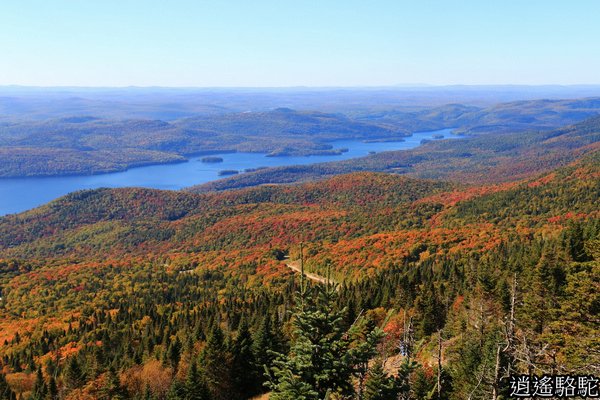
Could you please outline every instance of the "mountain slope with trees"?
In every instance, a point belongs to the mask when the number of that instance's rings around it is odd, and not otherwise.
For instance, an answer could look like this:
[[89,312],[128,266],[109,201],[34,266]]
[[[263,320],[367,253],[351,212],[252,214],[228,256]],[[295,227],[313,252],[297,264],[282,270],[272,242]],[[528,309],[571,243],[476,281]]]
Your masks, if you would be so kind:
[[474,184],[492,184],[528,178],[567,164],[586,154],[598,150],[600,141],[600,117],[596,116],[574,125],[549,131],[534,131],[514,133],[483,134],[458,140],[433,141],[413,150],[384,152],[357,159],[307,165],[269,168],[199,185],[188,189],[194,192],[201,192],[232,189],[263,184],[275,184],[301,182],[322,179],[329,176],[360,171],[371,171],[406,174],[412,177],[431,179],[441,179]]
[[[566,166],[526,180],[494,185],[470,186],[377,173],[358,173],[300,185],[265,186],[221,193],[200,194],[140,189],[104,189],[74,193],[34,210],[0,219],[0,391],[25,398],[78,399],[120,398],[149,399],[245,399],[270,390],[273,398],[320,398],[327,393],[336,398],[379,399],[382,393],[401,394],[406,398],[486,399],[506,398],[508,373],[599,374],[600,284],[600,151],[593,151]],[[304,280],[285,266],[288,259],[302,260],[305,269],[342,283],[335,291]],[[572,131],[587,137],[581,129],[567,128],[562,135],[547,136],[546,141],[572,140]]]
[[208,154],[216,152],[254,152],[267,153],[272,156],[301,155],[339,154],[340,150],[327,143],[338,139],[367,139],[380,138],[400,140],[409,134],[408,130],[389,124],[353,120],[340,114],[329,114],[280,108],[268,112],[219,114],[214,116],[197,116],[176,121],[165,122],[160,120],[124,120],[102,119],[91,116],[82,116],[40,121],[15,121],[0,124],[0,177],[35,176],[112,172],[146,164],[185,161],[187,156],[195,154]]

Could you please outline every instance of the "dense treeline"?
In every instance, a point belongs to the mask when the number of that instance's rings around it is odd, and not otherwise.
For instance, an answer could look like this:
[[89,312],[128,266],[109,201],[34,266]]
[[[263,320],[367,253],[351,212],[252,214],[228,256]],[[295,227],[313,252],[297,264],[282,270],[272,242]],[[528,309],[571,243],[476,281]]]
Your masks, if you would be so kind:
[[[462,399],[469,393],[473,399],[490,399],[494,388],[505,392],[507,371],[526,373],[591,373],[599,365],[598,350],[600,267],[600,224],[596,222],[571,224],[562,234],[551,240],[537,238],[528,243],[510,239],[486,254],[460,254],[421,261],[405,261],[375,277],[342,286],[338,294],[329,300],[328,316],[341,332],[355,326],[358,317],[365,317],[361,328],[369,332],[379,325],[387,334],[377,336],[379,345],[368,344],[367,355],[387,363],[387,373],[401,371],[406,398],[422,399],[436,389],[437,364],[430,361],[440,334],[443,358],[441,370],[443,398]],[[245,399],[266,390],[262,383],[274,378],[272,389],[283,391],[280,362],[273,364],[275,353],[285,354],[298,338],[291,329],[296,317],[288,312],[303,301],[292,296],[299,281],[288,280],[277,288],[245,290],[242,282],[214,273],[168,273],[159,265],[149,263],[108,268],[63,294],[53,285],[37,287],[47,300],[24,304],[31,314],[51,307],[56,315],[69,308],[63,323],[48,329],[40,322],[33,331],[18,332],[4,343],[2,362],[11,386],[20,393],[29,393],[32,398],[105,398],[122,393],[122,398],[190,398],[191,393],[198,398]],[[354,368],[346,378],[347,390],[372,374]],[[277,366],[271,379],[264,375],[263,365]],[[318,302],[319,294],[304,294],[305,303]],[[355,339],[348,349],[361,348],[361,339]],[[22,377],[37,376],[33,387]],[[15,299],[8,290],[5,297],[9,302]],[[330,377],[334,389],[341,383]],[[494,369],[498,356],[501,370]],[[323,395],[328,385],[316,391]],[[6,303],[6,310],[17,308]],[[53,303],[51,291],[57,294]]]
[[[236,383],[252,377],[253,392],[261,391],[262,365],[254,363],[254,357],[268,357],[266,349],[285,351],[285,340],[281,331],[285,294],[292,289],[283,287],[280,293],[239,291],[235,289],[237,282],[224,280],[217,274],[166,273],[161,268],[151,264],[119,267],[97,275],[94,281],[85,280],[75,296],[65,295],[67,303],[85,304],[81,311],[70,315],[64,326],[22,334],[16,332],[11,341],[4,344],[13,350],[3,355],[3,364],[18,376],[23,371],[30,373],[43,370],[43,376],[48,377],[31,389],[32,398],[63,398],[68,392],[71,398],[85,398],[89,395],[109,398],[103,391],[125,391],[134,398],[165,398],[168,392],[185,391],[188,375],[201,373],[208,389],[215,393],[219,392],[211,386],[220,384],[223,398],[246,398],[250,393]],[[231,377],[216,375],[210,382],[209,370],[194,371],[198,364],[219,365],[220,369],[226,368]],[[27,305],[29,311],[48,308],[52,301],[50,296],[47,301]],[[72,304],[60,304],[54,311],[68,310]],[[190,377],[190,385],[202,384],[196,378]],[[219,296],[219,290],[232,290],[229,295]],[[60,288],[51,287],[62,298]],[[53,384],[57,391],[53,394],[49,389]],[[109,287],[99,287],[108,282],[112,282]],[[250,359],[238,360],[246,355]],[[235,390],[244,392],[233,395]],[[250,336],[250,326],[254,334]],[[122,385],[120,379],[128,384]]]
[[77,253],[83,255],[128,252],[145,252],[159,247],[209,251],[295,243],[301,237],[316,239],[354,237],[400,226],[408,227],[420,224],[440,209],[439,205],[431,204],[412,205],[412,201],[453,188],[451,184],[429,181],[422,181],[381,174],[358,174],[331,179],[327,184],[308,184],[297,187],[260,187],[233,193],[204,195],[143,189],[101,189],[73,193],[31,212],[0,219],[0,244],[6,248],[4,256],[27,254],[47,257]]
[[[508,373],[600,374],[600,342],[597,336],[600,325],[600,221],[597,201],[600,164],[596,153],[568,167],[522,183],[472,188],[382,174],[357,174],[292,187],[262,187],[233,192],[203,195],[135,189],[86,191],[75,193],[36,210],[1,219],[0,282],[0,392],[5,398],[60,399],[245,399],[269,391],[273,399],[307,398],[383,399],[398,395],[405,399],[443,398],[452,400],[506,398]],[[339,290],[304,282],[285,267],[286,257],[303,260],[306,268],[339,281]]]

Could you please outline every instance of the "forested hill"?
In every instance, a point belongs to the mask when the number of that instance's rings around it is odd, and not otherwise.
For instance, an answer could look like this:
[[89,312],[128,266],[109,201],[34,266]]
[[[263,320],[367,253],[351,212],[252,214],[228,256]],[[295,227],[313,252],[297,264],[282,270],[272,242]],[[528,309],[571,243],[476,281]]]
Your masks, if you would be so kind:
[[362,116],[365,120],[416,128],[433,130],[452,127],[457,128],[457,132],[469,134],[488,133],[512,133],[524,131],[549,130],[562,126],[573,124],[597,115],[600,110],[600,97],[569,100],[552,100],[546,99],[508,102],[485,107],[459,104],[451,104],[414,111],[392,110],[369,114]]
[[[274,367],[288,368],[307,346],[299,341],[298,318],[304,322],[295,293],[299,282],[285,263],[300,258],[300,242],[307,270],[322,275],[328,272],[343,286],[325,297],[306,298],[304,313],[323,300],[314,315],[340,316],[323,322],[336,333],[321,341],[312,368],[329,371],[328,360],[351,360],[335,352],[364,350],[360,364],[373,369],[385,361],[387,368],[337,375],[322,389],[351,393],[364,376],[379,377],[369,387],[386,387],[411,399],[423,399],[435,390],[438,376],[446,399],[490,399],[494,390],[507,394],[506,373],[599,373],[600,235],[600,151],[596,150],[562,168],[521,181],[488,186],[468,186],[380,173],[356,173],[299,185],[264,186],[220,193],[199,194],[141,189],[101,189],[74,193],[32,211],[0,218],[0,389],[22,395],[74,399],[114,397],[141,399],[184,399],[191,392],[203,399],[244,399],[267,390],[265,380],[276,393],[289,375]],[[550,143],[574,132],[587,137],[579,126],[546,136]],[[342,333],[350,327],[351,343]],[[313,374],[307,372],[305,384],[310,385]],[[435,357],[440,350],[443,355],[439,365]],[[311,368],[300,363],[293,368]],[[264,376],[265,365],[272,375]]]
[[406,129],[381,122],[357,121],[339,114],[327,114],[318,112],[298,111],[280,108],[272,111],[256,113],[234,113],[211,116],[198,116],[177,121],[166,122],[159,120],[124,120],[102,119],[91,116],[80,116],[40,121],[25,121],[19,120],[0,123],[0,177],[99,173],[116,171],[142,164],[184,161],[187,155],[203,153],[244,151],[266,153],[273,156],[299,155],[339,154],[341,150],[324,143],[338,139],[368,139],[379,138],[399,140],[410,133]]
[[437,181],[414,179],[395,174],[363,173],[336,176],[327,180],[296,185],[268,185],[220,193],[198,194],[137,188],[88,190],[73,193],[34,210],[0,219],[0,256],[30,256],[59,257],[71,255],[97,257],[103,252],[163,253],[165,249],[176,250],[250,248],[255,245],[270,245],[287,246],[305,238],[348,240],[374,233],[416,228],[425,229],[434,220],[436,226],[457,226],[461,229],[471,224],[516,225],[524,224],[533,227],[547,224],[549,219],[562,217],[568,213],[590,215],[597,209],[598,187],[599,151],[595,151],[571,165],[522,183],[468,187]]
[[[170,247],[178,247],[189,243],[181,242],[182,234],[189,240],[197,240],[209,230],[219,230],[221,235],[229,235],[239,245],[250,235],[267,244],[269,237],[261,238],[259,232],[242,232],[244,226],[255,225],[261,232],[269,229],[269,225],[280,216],[279,229],[290,228],[277,240],[291,239],[305,229],[296,219],[301,216],[316,223],[320,218],[310,217],[311,213],[326,215],[333,226],[336,216],[352,221],[351,213],[361,214],[366,220],[372,209],[380,210],[407,206],[420,198],[452,189],[452,185],[441,182],[416,180],[387,174],[362,173],[335,177],[325,182],[307,184],[300,186],[265,186],[228,193],[199,195],[190,193],[136,188],[87,190],[73,193],[34,210],[0,219],[0,248],[12,253],[20,246],[55,243],[45,250],[45,256],[57,255],[80,247],[87,248],[92,240],[102,244],[102,251],[111,248],[115,251],[125,245],[128,251],[135,251],[138,244],[148,241],[154,243],[158,241]],[[295,220],[293,224],[285,217],[289,214]],[[218,247],[219,235],[211,245]],[[352,223],[358,227],[368,221],[364,221]],[[374,214],[370,226],[378,219]],[[233,231],[239,232],[242,236],[238,238]],[[63,242],[57,246],[58,236]]]
[[333,175],[361,171],[372,171],[400,173],[414,177],[432,179],[445,179],[464,183],[481,184],[498,183],[535,176],[571,162],[580,156],[600,148],[600,117],[596,116],[570,126],[548,131],[536,131],[479,135],[458,140],[434,141],[412,150],[385,152],[361,158],[334,162],[297,166],[269,168],[207,183],[188,189],[194,192],[221,190],[264,184],[292,183],[313,180]]
[[[23,99],[24,104],[6,108],[0,116],[0,177],[46,176],[72,174],[93,174],[120,171],[136,166],[184,161],[192,154],[223,152],[258,152],[272,156],[341,154],[344,149],[336,148],[328,142],[340,139],[369,140],[400,140],[413,132],[451,128],[469,135],[481,136],[482,145],[499,146],[486,135],[501,136],[507,143],[525,131],[546,131],[577,122],[599,113],[600,103],[597,98],[562,100],[533,100],[505,103],[485,107],[457,104],[434,106],[424,105],[399,108],[383,101],[376,106],[355,110],[353,104],[348,104],[346,110],[330,113],[302,109],[277,108],[246,111],[224,110],[201,112],[205,106],[188,104],[191,108],[176,118],[158,119],[163,116],[152,102],[147,105],[114,103],[113,108],[122,107],[111,116],[104,115],[109,104],[102,102],[95,115],[93,106],[81,106],[90,113],[81,113],[81,107],[73,105],[73,114],[44,119],[23,117],[23,109],[35,108],[36,99]],[[414,157],[394,162],[376,157],[352,166],[341,165],[337,168],[343,173],[358,170],[384,170],[419,163],[421,152]],[[434,147],[425,148],[458,164],[460,158],[468,158],[471,150],[451,152],[454,147]],[[123,110],[150,107],[148,113],[157,117],[143,119],[135,112],[122,116]],[[278,182],[298,180],[285,171],[287,178],[277,176],[272,179]],[[312,172],[304,169],[303,175],[318,175],[323,168],[317,167]],[[166,115],[174,105],[160,103]],[[75,103],[86,103],[86,99],[70,99]],[[256,182],[265,181],[263,171]],[[254,176],[240,178],[249,182]],[[0,112],[4,102],[0,97]],[[332,170],[322,170],[326,174]]]
[[[472,207],[479,211],[473,213],[480,219],[490,215],[490,210],[502,205],[507,209],[490,220],[495,223],[507,223],[509,211],[519,220],[540,214],[540,210],[552,211],[548,217],[557,216],[551,213],[568,212],[568,204],[581,202],[590,206],[580,210],[588,213],[593,210],[598,193],[593,187],[582,186],[580,182],[596,183],[599,151],[594,151],[572,164],[521,184],[511,183],[500,185],[466,187],[440,181],[414,179],[395,174],[359,173],[337,176],[324,181],[307,183],[300,185],[267,185],[220,193],[198,194],[137,188],[88,190],[75,192],[36,209],[0,219],[0,246],[5,250],[27,243],[44,240],[62,232],[71,232],[98,224],[142,225],[151,231],[143,233],[152,239],[152,230],[162,231],[156,237],[174,235],[176,230],[189,230],[188,224],[198,224],[201,219],[208,225],[233,217],[254,214],[263,215],[270,206],[274,209],[269,214],[284,216],[294,210],[305,212],[313,210],[346,212],[376,218],[381,211],[410,205],[411,212],[420,207],[433,207],[428,213],[434,213],[458,191],[465,195],[457,197],[464,201],[452,206],[452,213]],[[582,135],[582,128],[574,127],[562,130],[566,136],[572,132]],[[491,192],[498,192],[487,196],[476,196],[470,200],[464,200],[478,193]],[[537,199],[539,188],[545,189],[545,197]],[[563,135],[546,134],[554,142]],[[382,228],[396,222],[388,221]],[[126,235],[139,236],[134,231]],[[554,197],[560,197],[562,201],[554,201]],[[524,203],[515,208],[515,203]],[[88,233],[83,238],[94,236]]]

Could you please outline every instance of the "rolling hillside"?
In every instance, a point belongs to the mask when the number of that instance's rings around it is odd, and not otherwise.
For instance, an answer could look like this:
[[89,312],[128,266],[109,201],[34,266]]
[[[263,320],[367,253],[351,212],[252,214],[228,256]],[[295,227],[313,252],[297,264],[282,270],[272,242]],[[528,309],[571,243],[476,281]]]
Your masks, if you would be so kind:
[[[394,108],[383,96],[377,110],[369,108],[360,112],[353,111],[351,106],[335,113],[295,110],[288,108],[240,112],[230,111],[184,112],[180,118],[148,119],[130,117],[138,114],[104,116],[105,103],[96,110],[91,106],[73,106],[73,113],[55,118],[37,119],[32,116],[24,119],[19,110],[6,110],[6,115],[0,119],[0,177],[44,176],[74,174],[93,174],[121,171],[134,166],[185,161],[192,154],[239,151],[265,153],[270,156],[327,155],[341,154],[342,149],[334,148],[329,142],[340,139],[371,140],[399,140],[413,132],[449,128],[476,137],[473,146],[478,150],[497,145],[494,141],[515,142],[517,138],[525,145],[538,140],[530,131],[546,131],[577,122],[598,114],[600,104],[597,98],[565,100],[528,100],[481,107],[471,105],[451,104],[436,107],[420,106],[410,110]],[[406,160],[406,155],[393,162],[376,156],[352,165],[328,166],[326,171],[321,165],[303,173],[311,176],[364,170],[384,171],[417,163],[424,157],[452,157],[449,165],[462,164],[473,174],[477,166],[471,166],[468,160],[473,151],[467,150],[446,154],[457,147],[446,148],[426,147],[424,152]],[[273,173],[272,182],[287,182],[299,180],[284,170],[262,171],[261,176]],[[144,106],[133,101],[111,104],[116,109],[132,107],[158,107],[159,96]],[[86,103],[86,99],[70,99],[76,103]],[[249,182],[255,175],[239,178]],[[31,99],[24,99],[24,108],[28,103]],[[489,133],[501,138],[489,138]],[[89,108],[90,114],[81,113]],[[257,183],[266,179],[259,177]]]
[[471,184],[498,183],[531,177],[569,163],[581,156],[598,149],[600,141],[600,117],[592,117],[580,123],[550,131],[542,131],[481,135],[458,140],[434,141],[412,150],[385,152],[357,159],[308,165],[271,168],[248,173],[192,187],[189,191],[198,192],[230,189],[265,184],[292,183],[319,179],[329,176],[359,171],[373,171],[406,174],[412,177],[431,179],[444,179]]
[[[497,342],[509,341],[499,365],[521,372],[533,367],[541,371],[590,372],[598,365],[597,348],[600,252],[600,152],[595,151],[567,166],[532,179],[498,185],[468,187],[436,181],[419,180],[391,174],[357,173],[299,185],[265,186],[221,193],[199,194],[141,189],[105,189],[76,192],[32,211],[0,219],[0,344],[6,380],[17,393],[30,393],[36,369],[58,372],[56,385],[74,398],[97,395],[113,371],[121,371],[119,380],[130,396],[143,396],[145,385],[159,398],[185,379],[189,357],[211,357],[201,348],[214,346],[215,328],[231,341],[249,329],[255,358],[269,349],[285,351],[289,338],[287,317],[297,282],[285,259],[298,260],[301,241],[306,269],[323,276],[330,270],[335,281],[342,282],[338,302],[349,324],[359,313],[386,331],[393,356],[393,339],[403,335],[407,314],[411,319],[415,366],[410,379],[416,398],[434,386],[432,358],[438,333],[442,336],[447,391],[457,398],[472,392],[484,399],[498,379],[488,365],[495,362]],[[224,361],[238,352],[226,346],[213,356],[235,377],[235,364]],[[515,314],[515,327],[508,339],[503,337],[507,315]],[[72,362],[86,373],[72,382]],[[225,380],[222,389],[235,398],[233,381]],[[479,355],[475,360],[463,358],[469,351]],[[520,299],[511,310],[510,296]],[[259,372],[250,383],[262,382]],[[265,334],[278,338],[261,342]],[[264,391],[255,385],[252,394]]]
[[227,114],[210,117],[196,117],[174,122],[166,122],[158,120],[110,120],[87,116],[42,121],[12,122],[0,124],[0,177],[87,174],[117,171],[140,165],[186,161],[186,155],[216,152],[232,152],[239,151],[268,153],[272,156],[298,155],[338,154],[340,150],[323,142],[339,139],[360,139],[375,138],[400,139],[409,133],[405,130],[384,124],[353,121],[341,115],[312,112],[300,112],[287,109],[277,109],[269,112],[255,113]]

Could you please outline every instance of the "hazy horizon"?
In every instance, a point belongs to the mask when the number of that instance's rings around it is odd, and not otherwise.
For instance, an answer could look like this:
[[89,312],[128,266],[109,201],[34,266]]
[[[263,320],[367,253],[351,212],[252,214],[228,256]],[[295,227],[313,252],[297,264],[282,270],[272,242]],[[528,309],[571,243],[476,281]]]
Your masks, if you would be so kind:
[[551,83],[543,84],[517,84],[513,83],[493,84],[431,84],[424,83],[420,84],[395,84],[375,86],[365,85],[323,86],[296,85],[292,86],[175,86],[153,85],[123,85],[119,86],[91,85],[32,85],[10,84],[0,84],[0,89],[5,88],[28,89],[176,89],[187,90],[238,89],[245,90],[250,89],[267,90],[271,89],[276,90],[285,90],[289,89],[310,90],[314,89],[319,90],[354,89],[360,90],[363,89],[367,90],[372,89],[378,90],[383,89],[425,89],[448,88],[487,88],[491,89],[516,88],[600,88],[600,83],[555,84]]

